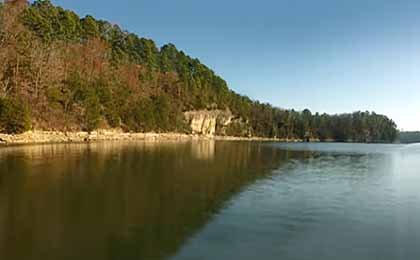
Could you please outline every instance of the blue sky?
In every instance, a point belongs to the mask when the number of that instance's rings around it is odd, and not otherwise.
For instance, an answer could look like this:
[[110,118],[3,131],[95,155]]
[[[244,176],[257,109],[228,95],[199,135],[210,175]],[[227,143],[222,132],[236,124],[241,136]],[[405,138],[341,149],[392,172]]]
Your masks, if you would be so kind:
[[116,1],[92,0],[52,0],[56,4],[74,10],[81,15],[89,14],[121,25],[124,29],[155,40],[158,45],[170,42],[194,57],[198,58],[224,78],[235,91],[283,108],[308,109],[314,112],[339,113],[360,110],[371,110],[387,115],[396,121],[400,129],[420,131],[420,0],[258,0],[123,0]]

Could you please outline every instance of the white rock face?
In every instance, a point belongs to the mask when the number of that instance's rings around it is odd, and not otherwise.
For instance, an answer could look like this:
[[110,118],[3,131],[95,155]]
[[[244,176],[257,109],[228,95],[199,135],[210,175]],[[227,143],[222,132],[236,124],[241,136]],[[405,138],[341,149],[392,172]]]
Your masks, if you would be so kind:
[[193,134],[206,135],[215,135],[216,133],[217,126],[224,127],[228,125],[232,120],[233,116],[230,111],[216,110],[202,110],[198,111],[189,111],[184,113],[186,119],[189,123]]

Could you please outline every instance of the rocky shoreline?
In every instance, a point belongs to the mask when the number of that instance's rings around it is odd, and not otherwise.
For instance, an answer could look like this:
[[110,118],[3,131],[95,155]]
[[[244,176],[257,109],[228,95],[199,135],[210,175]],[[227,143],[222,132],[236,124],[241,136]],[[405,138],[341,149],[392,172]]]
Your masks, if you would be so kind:
[[237,141],[264,141],[287,142],[300,142],[304,140],[290,140],[270,138],[266,138],[252,137],[248,138],[224,136],[204,135],[185,134],[175,133],[127,133],[120,130],[102,130],[94,131],[90,133],[86,132],[73,132],[51,131],[36,131],[29,131],[22,134],[11,135],[7,134],[0,134],[0,146],[16,145],[37,144],[68,143],[84,143],[104,141],[146,141],[150,142],[169,141],[181,141],[204,140],[214,140]]

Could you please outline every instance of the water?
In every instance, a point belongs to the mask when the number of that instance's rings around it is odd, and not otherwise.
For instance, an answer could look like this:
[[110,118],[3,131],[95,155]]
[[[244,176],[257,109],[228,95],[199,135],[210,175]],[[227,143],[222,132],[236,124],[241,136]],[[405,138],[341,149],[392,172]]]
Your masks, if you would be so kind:
[[420,259],[420,145],[308,144],[269,144],[222,142],[194,142],[190,143],[154,143],[26,146],[0,149],[0,259],[11,260],[79,259],[83,260],[180,259],[276,259],[371,260]]

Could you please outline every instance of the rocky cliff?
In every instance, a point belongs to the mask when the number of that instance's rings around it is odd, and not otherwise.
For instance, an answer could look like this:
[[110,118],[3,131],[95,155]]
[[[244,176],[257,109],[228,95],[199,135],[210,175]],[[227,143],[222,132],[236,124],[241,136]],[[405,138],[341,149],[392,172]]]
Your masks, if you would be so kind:
[[231,123],[234,117],[229,110],[202,110],[198,111],[189,111],[184,113],[185,117],[191,128],[193,134],[206,135],[215,135],[219,129],[222,133],[226,127]]

